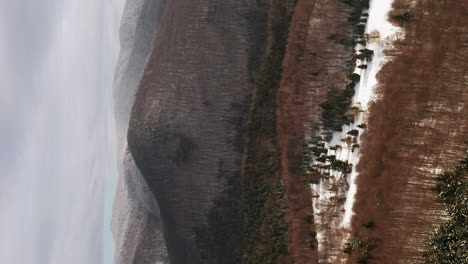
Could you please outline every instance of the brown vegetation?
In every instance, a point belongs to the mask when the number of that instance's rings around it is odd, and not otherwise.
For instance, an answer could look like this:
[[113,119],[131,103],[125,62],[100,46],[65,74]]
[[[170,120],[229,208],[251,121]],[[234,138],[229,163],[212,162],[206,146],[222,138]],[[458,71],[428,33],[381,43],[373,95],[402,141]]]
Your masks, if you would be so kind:
[[[318,263],[318,252],[311,197],[309,183],[317,181],[321,176],[317,173],[304,168],[304,143],[317,133],[321,117],[320,103],[325,101],[329,92],[343,90],[348,82],[348,74],[352,68],[351,62],[353,51],[352,46],[340,44],[336,39],[348,39],[352,33],[352,29],[347,19],[351,10],[339,0],[328,1],[320,0],[300,0],[297,5],[291,25],[285,59],[283,63],[284,70],[278,94],[278,126],[279,144],[281,151],[281,172],[284,180],[286,196],[288,200],[288,209],[286,218],[289,229],[287,239],[289,253],[280,263]],[[321,249],[324,259],[330,254],[340,253],[339,245],[334,247],[330,244]],[[325,229],[329,222],[323,222],[320,227]]]
[[300,89],[300,81],[303,69],[302,60],[305,50],[309,20],[315,1],[300,0],[296,6],[290,29],[286,56],[283,62],[284,70],[280,87],[278,91],[278,126],[279,144],[281,151],[281,174],[284,180],[285,190],[288,201],[288,208],[286,219],[289,229],[287,240],[288,244],[288,255],[282,259],[280,263],[316,263],[318,256],[315,236],[309,234],[314,231],[312,216],[311,193],[304,171],[301,167],[303,162],[303,150],[301,146],[305,144],[304,129],[305,108],[304,103],[304,89]]
[[277,0],[270,3],[268,18],[268,44],[255,80],[255,89],[248,122],[242,176],[242,197],[244,213],[243,263],[254,264],[282,262],[288,252],[287,244],[285,240],[288,229],[285,218],[287,207],[283,181],[280,174],[281,162],[281,151],[278,146],[277,119],[276,109],[277,105],[277,94],[283,71],[282,62],[285,54],[286,44],[292,13],[287,1]]
[[[394,56],[392,61],[383,67],[379,76],[381,84],[381,99],[372,109],[368,125],[361,148],[362,157],[358,167],[358,191],[352,230],[360,235],[375,238],[378,246],[373,252],[373,263],[415,263],[421,260],[421,251],[426,245],[428,236],[444,216],[441,206],[434,202],[434,194],[431,190],[435,183],[436,169],[442,170],[450,168],[463,156],[463,141],[468,135],[468,82],[466,78],[466,66],[468,62],[468,2],[451,0],[418,0],[415,5],[408,0],[396,0],[394,6],[394,14],[401,14],[408,11],[412,18],[407,21],[394,21],[405,28],[406,37],[404,41],[398,42],[388,54]],[[375,227],[367,229],[361,225],[372,217],[375,222]],[[355,263],[356,255],[349,258],[349,263]]]

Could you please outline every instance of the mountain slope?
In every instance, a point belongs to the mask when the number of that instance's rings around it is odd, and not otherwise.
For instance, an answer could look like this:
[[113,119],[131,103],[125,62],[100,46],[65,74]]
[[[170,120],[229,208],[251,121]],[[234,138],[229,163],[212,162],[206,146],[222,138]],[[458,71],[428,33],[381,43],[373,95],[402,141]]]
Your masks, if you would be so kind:
[[128,151],[126,135],[131,109],[133,105],[138,83],[141,77],[157,28],[164,1],[142,0],[127,0],[121,23],[120,33],[121,49],[114,81],[114,95],[118,145],[118,181],[112,219],[112,227],[115,243],[115,263],[164,263],[168,263],[167,253],[163,236],[161,220],[159,216],[159,209],[153,196],[135,164],[132,154]]

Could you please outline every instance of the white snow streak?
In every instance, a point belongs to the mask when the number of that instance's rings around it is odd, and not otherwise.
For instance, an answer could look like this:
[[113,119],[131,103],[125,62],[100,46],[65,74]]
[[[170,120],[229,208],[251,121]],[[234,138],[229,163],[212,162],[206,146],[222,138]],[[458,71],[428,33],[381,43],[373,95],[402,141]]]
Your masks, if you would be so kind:
[[[349,230],[351,220],[353,213],[353,206],[355,201],[357,173],[355,167],[359,160],[359,147],[353,146],[355,144],[361,144],[360,136],[356,137],[357,142],[345,142],[341,140],[350,137],[347,133],[351,130],[355,129],[359,130],[359,136],[365,129],[356,127],[361,124],[366,124],[368,113],[369,105],[377,99],[376,91],[378,86],[378,82],[376,76],[387,59],[384,55],[384,51],[398,35],[400,29],[392,25],[388,20],[388,12],[390,11],[393,0],[371,0],[368,19],[365,33],[368,37],[366,47],[359,44],[356,47],[356,52],[362,49],[369,49],[374,51],[373,59],[369,62],[358,60],[354,72],[361,76],[360,82],[355,86],[355,94],[352,100],[351,109],[354,107],[356,113],[352,124],[343,126],[342,132],[335,132],[331,141],[325,144],[325,148],[329,149],[327,155],[335,155],[337,160],[347,161],[353,165],[352,172],[346,175],[340,172],[332,170],[329,176],[322,178],[318,184],[310,184],[314,210],[314,220],[318,228],[317,233],[317,237],[319,244],[319,249],[326,242],[327,238],[323,232],[326,231],[321,227],[324,210],[330,203],[331,199],[347,197],[342,211],[344,211],[340,217],[341,223],[329,223],[331,228],[336,228],[344,231]],[[332,151],[328,148],[337,145],[342,147]],[[362,64],[367,65],[367,69],[361,69],[357,67]],[[344,186],[344,190],[336,189],[337,186]],[[350,189],[346,191],[348,185]],[[350,234],[346,234],[346,239]]]

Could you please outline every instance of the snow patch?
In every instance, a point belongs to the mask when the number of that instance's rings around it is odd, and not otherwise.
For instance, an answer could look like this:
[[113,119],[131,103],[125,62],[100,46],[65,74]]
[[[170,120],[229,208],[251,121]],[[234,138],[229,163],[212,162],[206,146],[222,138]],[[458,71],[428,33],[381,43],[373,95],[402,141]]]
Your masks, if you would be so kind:
[[[319,243],[318,247],[320,252],[322,246],[327,242],[326,226],[336,228],[331,232],[346,232],[343,236],[343,243],[349,238],[349,231],[355,200],[355,195],[357,190],[356,181],[358,174],[354,166],[360,161],[359,148],[362,140],[360,136],[366,128],[360,124],[366,124],[370,105],[378,99],[377,91],[378,87],[377,74],[388,59],[383,52],[391,46],[393,41],[401,36],[400,30],[388,21],[388,16],[393,0],[370,0],[369,16],[366,26],[367,45],[363,46],[359,44],[355,47],[356,53],[362,49],[371,49],[374,53],[371,61],[357,60],[354,72],[360,75],[360,80],[355,87],[355,94],[352,100],[351,107],[355,112],[353,124],[343,126],[342,132],[335,132],[330,142],[324,144],[328,151],[326,156],[335,155],[337,160],[346,161],[353,165],[351,172],[346,174],[333,170],[329,170],[329,175],[322,169],[317,169],[325,175],[318,184],[310,184],[312,195],[312,202],[314,209],[314,221],[317,227],[317,239]],[[332,211],[338,214],[338,217],[330,217],[330,221],[324,224],[323,218],[329,207],[334,201],[337,208]],[[351,136],[347,133],[352,130],[359,130],[359,136]],[[315,160],[311,162],[314,167],[320,163]],[[361,65],[367,65],[366,69],[357,68]],[[344,205],[339,204],[344,200]],[[329,165],[329,162],[321,164]]]

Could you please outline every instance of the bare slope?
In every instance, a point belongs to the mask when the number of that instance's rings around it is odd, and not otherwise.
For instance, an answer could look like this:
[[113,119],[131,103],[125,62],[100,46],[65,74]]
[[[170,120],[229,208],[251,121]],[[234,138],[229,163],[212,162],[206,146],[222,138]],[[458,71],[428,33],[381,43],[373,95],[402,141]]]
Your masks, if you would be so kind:
[[248,105],[250,90],[248,83],[248,68],[249,33],[254,22],[248,16],[256,9],[257,1],[174,0],[167,3],[161,24],[141,81],[131,116],[128,137],[129,145],[136,162],[159,204],[171,263],[239,263],[242,218],[239,206],[240,190],[236,187],[240,179],[242,144],[240,140],[244,113]]
[[[362,157],[359,167],[358,189],[356,205],[356,215],[353,219],[353,231],[377,239],[377,248],[374,253],[375,263],[414,263],[422,258],[420,252],[424,247],[429,234],[441,220],[443,213],[439,205],[435,203],[435,195],[430,189],[435,183],[436,174],[451,167],[463,156],[463,140],[468,137],[468,83],[466,77],[466,66],[468,62],[468,26],[468,7],[466,1],[419,0],[417,1],[395,0],[396,14],[409,10],[413,18],[408,22],[402,23],[406,32],[406,39],[395,46],[393,61],[384,66],[380,75],[382,97],[374,107],[368,124],[369,129],[362,147]],[[361,225],[373,217],[375,221],[375,227],[365,230]]]

